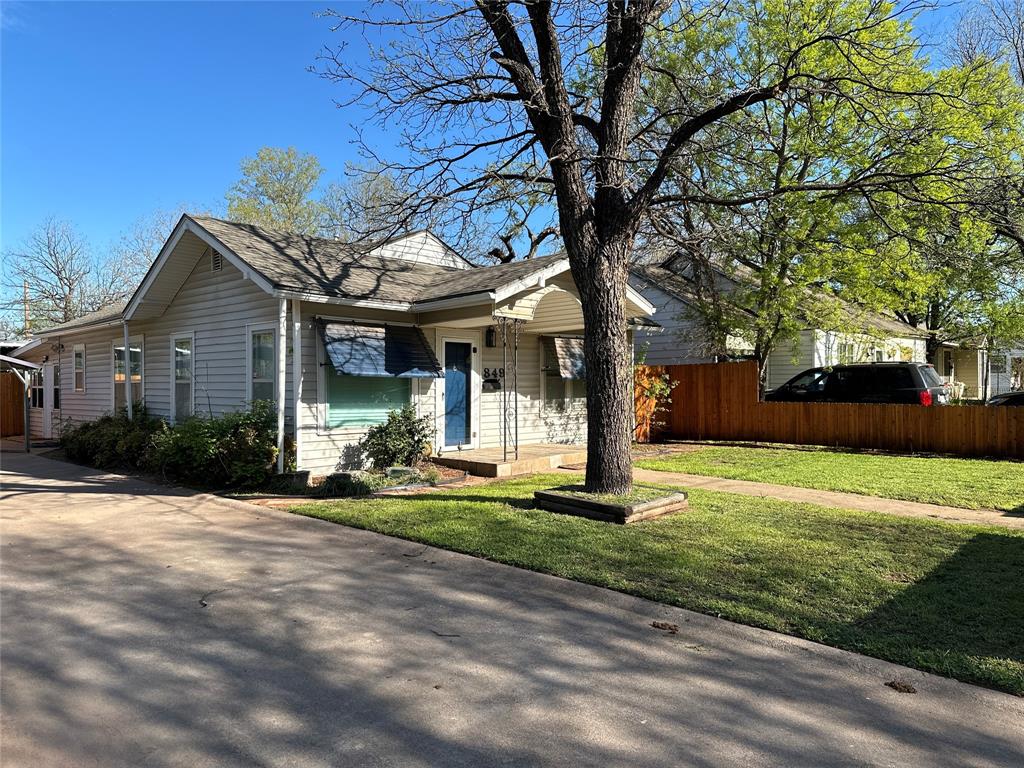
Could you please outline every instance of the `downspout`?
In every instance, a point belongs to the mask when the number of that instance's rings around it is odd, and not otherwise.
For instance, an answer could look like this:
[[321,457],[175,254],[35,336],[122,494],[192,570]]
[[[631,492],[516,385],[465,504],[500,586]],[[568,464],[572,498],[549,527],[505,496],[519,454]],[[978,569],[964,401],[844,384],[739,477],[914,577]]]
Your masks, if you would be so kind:
[[287,334],[287,316],[288,300],[282,297],[279,301],[279,310],[276,347],[277,351],[276,399],[277,405],[277,473],[281,475],[284,471],[285,417],[286,403],[287,348],[286,344]]
[[125,380],[124,380],[127,415],[129,420],[133,420],[133,408],[131,378],[131,355],[127,320],[122,321],[123,331],[124,355],[124,362]]

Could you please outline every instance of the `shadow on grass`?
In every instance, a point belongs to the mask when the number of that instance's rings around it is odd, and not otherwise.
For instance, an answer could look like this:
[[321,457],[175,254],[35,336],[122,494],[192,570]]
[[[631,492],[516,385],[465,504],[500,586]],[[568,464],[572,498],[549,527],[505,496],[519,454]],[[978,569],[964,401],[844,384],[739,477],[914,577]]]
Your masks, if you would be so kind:
[[[969,667],[951,661],[956,658],[987,657],[990,671],[1010,689],[1020,691],[1024,686],[1020,666],[1024,661],[1024,591],[1018,574],[1024,573],[1024,538],[979,532],[933,570],[855,624],[855,634],[870,638],[866,651],[874,655],[905,659],[907,663],[940,673],[970,679]],[[975,682],[992,683],[975,678]]]

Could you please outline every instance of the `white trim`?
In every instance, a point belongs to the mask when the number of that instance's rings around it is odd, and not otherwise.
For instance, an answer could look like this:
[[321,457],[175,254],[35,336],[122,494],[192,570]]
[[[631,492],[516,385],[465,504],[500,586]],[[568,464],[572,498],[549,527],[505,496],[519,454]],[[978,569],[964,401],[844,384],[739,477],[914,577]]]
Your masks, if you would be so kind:
[[495,300],[495,293],[491,291],[479,291],[472,293],[448,298],[418,302],[412,308],[417,312],[424,312],[469,306],[493,304]]
[[[245,380],[245,400],[247,409],[252,401],[252,336],[254,332],[271,331],[274,336],[274,348],[275,362],[277,357],[276,323],[272,322],[255,322],[246,324],[245,352],[246,356],[243,368]],[[276,365],[274,366],[275,374],[274,391],[277,392],[276,379]]]
[[470,442],[457,446],[446,445],[445,402],[446,379],[444,375],[436,380],[435,393],[436,434],[435,449],[439,455],[444,452],[478,448],[480,443],[480,429],[482,378],[480,345],[480,331],[462,332],[457,331],[452,335],[447,334],[444,329],[438,329],[437,347],[435,352],[444,373],[445,363],[444,355],[446,342],[461,343],[468,343],[471,349],[470,402]]
[[543,287],[548,280],[569,270],[569,258],[563,258],[556,261],[540,270],[525,277],[500,286],[495,292],[495,301],[500,302],[516,294],[534,287]]
[[[133,404],[134,400],[131,396],[131,385],[132,385],[130,368],[131,364],[131,346],[129,330],[127,321],[122,322],[123,341],[125,352],[125,366],[126,370],[125,387],[126,412],[129,420],[133,419]],[[141,359],[141,345],[140,348],[140,383],[142,383],[143,396],[144,398],[144,380],[141,376],[141,370],[142,366]]]
[[285,446],[285,430],[287,386],[287,329],[288,299],[279,299],[277,332],[275,345],[276,365],[276,379],[277,437],[277,471],[279,475],[284,472],[285,462],[284,450]]
[[[125,383],[126,387],[125,396],[127,402],[131,395],[130,346],[137,342],[140,350],[140,386],[143,402],[145,398],[145,347],[143,334],[129,335],[129,344],[126,349],[125,358],[126,378]],[[116,369],[115,347],[119,344],[124,344],[123,338],[115,338],[110,345],[110,358],[109,381],[111,385],[110,403],[112,411],[116,408],[116,384],[114,380]]]
[[[72,346],[72,391],[78,393],[85,393],[87,389],[87,347],[86,343],[77,343]],[[76,381],[77,376],[76,357],[80,350],[82,354],[82,388],[78,387]]]
[[183,214],[138,288],[129,302],[123,314],[124,321],[131,320],[166,264],[178,243],[185,232],[191,232],[208,246],[217,251],[247,278],[267,293],[273,295],[275,291],[274,286],[251,266],[194,220],[186,214]]
[[182,236],[187,230],[187,216],[183,215],[162,247],[153,264],[147,272],[142,282],[133,295],[123,313],[123,319],[131,320],[144,296],[149,290]]
[[38,337],[11,351],[10,357],[18,357],[22,354],[38,347],[43,342],[43,337]]
[[195,415],[196,385],[196,355],[195,334],[194,330],[171,333],[169,339],[169,401],[170,405],[169,416],[169,424],[174,425],[176,421],[176,387],[177,383],[176,374],[176,341],[188,338],[190,342],[191,366],[191,376],[190,387],[191,401],[189,411],[190,417]]
[[359,325],[374,326],[390,325],[395,326],[419,327],[417,323],[410,321],[396,321],[373,318],[346,316],[337,316],[316,314],[314,319],[332,322],[350,323]]
[[342,297],[330,297],[322,294],[300,291],[292,289],[278,289],[273,291],[273,295],[278,298],[295,299],[312,303],[338,305],[406,312],[410,311],[413,305],[406,302],[397,302],[368,299],[350,299]]
[[301,302],[294,298],[291,302],[292,322],[292,350],[293,402],[293,418],[296,470],[299,471],[301,467],[302,445],[302,391],[303,379],[302,356],[302,325]]
[[645,311],[646,315],[654,315],[656,312],[656,307],[637,290],[627,283],[626,288],[626,295],[627,299]]

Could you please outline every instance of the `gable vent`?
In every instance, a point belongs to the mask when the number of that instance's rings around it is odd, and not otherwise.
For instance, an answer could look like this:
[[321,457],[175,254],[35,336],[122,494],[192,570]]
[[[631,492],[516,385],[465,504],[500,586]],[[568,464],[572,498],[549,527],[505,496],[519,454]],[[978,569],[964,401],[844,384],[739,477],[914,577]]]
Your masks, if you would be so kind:
[[221,271],[223,266],[223,257],[217,250],[211,250],[211,271],[216,272]]

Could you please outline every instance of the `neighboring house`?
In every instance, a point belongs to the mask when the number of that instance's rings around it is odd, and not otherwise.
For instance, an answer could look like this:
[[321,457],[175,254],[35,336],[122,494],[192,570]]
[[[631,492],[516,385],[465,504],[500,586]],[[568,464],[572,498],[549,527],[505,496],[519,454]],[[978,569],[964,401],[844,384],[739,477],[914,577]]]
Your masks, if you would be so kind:
[[[517,425],[519,444],[585,441],[585,372],[581,364],[583,320],[577,291],[564,255],[488,267],[474,267],[428,232],[417,232],[370,248],[270,231],[208,217],[182,216],[139,288],[125,307],[114,307],[47,330],[17,351],[19,357],[44,364],[32,397],[32,433],[43,438],[57,435],[62,423],[85,421],[140,400],[150,413],[175,421],[197,414],[219,415],[261,398],[278,402],[281,444],[286,435],[296,443],[297,467],[320,475],[361,461],[355,446],[369,426],[382,422],[389,410],[408,403],[435,422],[435,452],[501,446]],[[655,309],[630,288],[628,312],[640,319]],[[517,347],[496,330],[501,318],[518,319]],[[505,400],[518,406],[518,425],[504,417]]]
[[962,391],[962,396],[969,399],[986,399],[1000,393],[1024,388],[1024,350],[986,350],[986,344],[982,341],[968,341],[960,344],[944,343],[938,351],[936,367],[944,379]]
[[[887,316],[839,302],[842,330],[812,326],[802,329],[794,342],[781,344],[769,353],[767,365],[767,388],[775,388],[805,369],[848,362],[901,360],[923,362],[926,355],[926,332]],[[711,362],[708,343],[697,313],[697,303],[692,284],[688,278],[664,266],[654,265],[636,265],[631,272],[630,284],[655,307],[654,319],[661,329],[652,331],[639,329],[636,333],[637,349],[646,349],[645,362],[654,365],[683,364]],[[726,339],[730,356],[743,357],[753,353],[752,345],[736,335]]]

